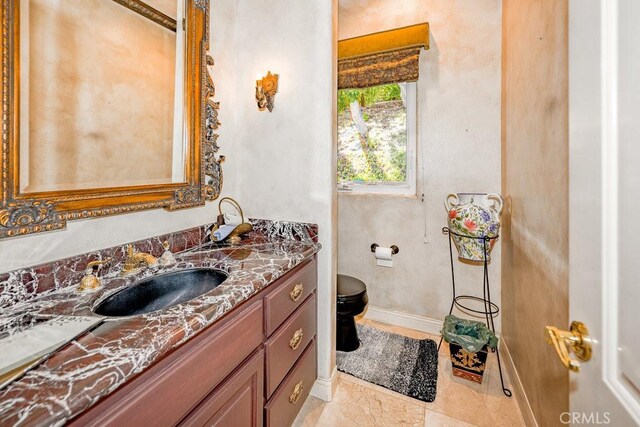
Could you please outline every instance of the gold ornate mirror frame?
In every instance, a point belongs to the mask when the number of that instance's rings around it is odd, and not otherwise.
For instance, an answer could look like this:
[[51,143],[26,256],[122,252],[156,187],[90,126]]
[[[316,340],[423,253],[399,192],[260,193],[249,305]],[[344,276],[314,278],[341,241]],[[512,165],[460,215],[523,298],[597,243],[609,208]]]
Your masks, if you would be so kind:
[[209,0],[185,0],[186,31],[185,76],[186,82],[185,109],[189,154],[185,167],[186,182],[157,185],[147,185],[81,190],[57,191],[21,194],[19,182],[20,171],[19,152],[20,143],[19,112],[20,65],[19,38],[19,0],[1,0],[2,27],[2,145],[0,153],[0,239],[10,237],[65,228],[68,220],[103,216],[156,208],[171,210],[200,206],[219,197],[222,185],[222,172],[221,167],[224,157],[217,154],[219,148],[217,144],[218,114],[219,103],[213,101],[215,90],[208,68],[214,64],[209,52]]

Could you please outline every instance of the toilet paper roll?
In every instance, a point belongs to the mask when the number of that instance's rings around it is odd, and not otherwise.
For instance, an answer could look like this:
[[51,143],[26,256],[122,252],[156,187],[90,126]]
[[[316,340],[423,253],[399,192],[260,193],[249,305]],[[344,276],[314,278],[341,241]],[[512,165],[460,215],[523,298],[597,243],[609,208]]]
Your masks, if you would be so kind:
[[378,266],[387,267],[393,267],[392,253],[392,249],[389,247],[382,247],[378,246],[375,250],[375,256]]

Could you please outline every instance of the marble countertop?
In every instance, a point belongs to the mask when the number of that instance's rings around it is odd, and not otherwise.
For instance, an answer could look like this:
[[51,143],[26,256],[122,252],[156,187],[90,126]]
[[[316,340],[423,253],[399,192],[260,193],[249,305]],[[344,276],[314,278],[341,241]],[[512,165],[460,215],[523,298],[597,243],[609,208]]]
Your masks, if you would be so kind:
[[255,233],[239,246],[206,244],[175,255],[178,263],[170,267],[142,271],[123,279],[115,268],[103,280],[105,287],[93,293],[77,293],[77,286],[70,286],[43,293],[34,298],[5,308],[0,315],[0,333],[12,333],[34,318],[55,316],[94,316],[90,308],[107,294],[155,274],[197,267],[217,268],[229,273],[227,280],[213,290],[190,301],[164,310],[128,318],[111,318],[92,331],[71,342],[38,367],[0,391],[0,425],[61,425],[84,411],[159,360],[169,352],[189,340],[200,331],[218,320],[240,303],[248,299],[299,264],[311,258],[321,247],[315,242],[277,239]]

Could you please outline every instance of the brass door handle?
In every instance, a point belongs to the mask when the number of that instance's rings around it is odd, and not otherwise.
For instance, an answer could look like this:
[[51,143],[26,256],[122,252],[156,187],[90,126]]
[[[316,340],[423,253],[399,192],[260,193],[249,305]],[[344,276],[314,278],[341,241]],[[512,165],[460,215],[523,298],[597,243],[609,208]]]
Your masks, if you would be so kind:
[[303,336],[303,329],[301,328],[297,330],[296,330],[292,338],[289,343],[289,345],[292,350],[296,350],[299,346],[302,340]]
[[295,285],[293,289],[290,293],[290,297],[292,301],[297,302],[304,290],[303,284],[301,283]]
[[[580,361],[585,362],[591,360],[592,350],[587,327],[581,322],[575,321],[571,323],[570,331],[564,331],[552,326],[546,326],[546,331],[548,335],[548,342],[554,346],[558,355],[565,367],[574,372],[579,372],[580,368]],[[572,350],[578,360],[571,359],[571,352]]]
[[295,404],[298,400],[301,394],[304,389],[303,381],[301,380],[300,382],[296,384],[292,393],[289,398],[290,403]]

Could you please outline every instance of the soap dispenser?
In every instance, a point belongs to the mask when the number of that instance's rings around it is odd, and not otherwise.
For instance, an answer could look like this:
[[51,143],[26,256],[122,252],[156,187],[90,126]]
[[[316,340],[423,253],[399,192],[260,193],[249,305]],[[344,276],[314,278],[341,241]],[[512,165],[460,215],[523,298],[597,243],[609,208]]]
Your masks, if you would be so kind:
[[168,241],[163,242],[164,252],[158,260],[158,264],[159,264],[164,267],[172,265],[177,263],[175,257],[171,251],[169,250],[170,246]]

